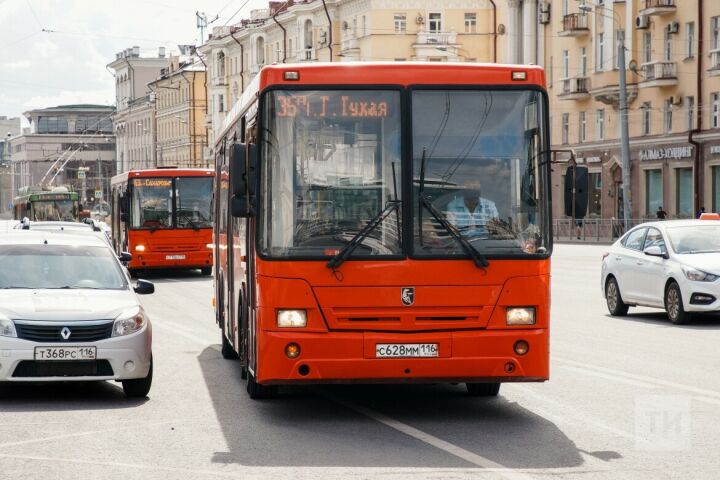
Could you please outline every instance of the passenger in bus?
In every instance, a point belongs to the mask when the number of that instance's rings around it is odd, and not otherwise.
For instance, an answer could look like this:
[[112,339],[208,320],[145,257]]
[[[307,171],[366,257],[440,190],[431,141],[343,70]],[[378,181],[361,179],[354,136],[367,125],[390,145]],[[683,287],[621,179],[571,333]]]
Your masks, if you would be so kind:
[[480,237],[488,235],[488,225],[498,220],[499,214],[494,201],[484,198],[481,194],[481,186],[479,180],[473,180],[465,186],[465,189],[461,192],[451,201],[447,204],[446,218],[451,224],[460,230],[463,235],[470,237]]

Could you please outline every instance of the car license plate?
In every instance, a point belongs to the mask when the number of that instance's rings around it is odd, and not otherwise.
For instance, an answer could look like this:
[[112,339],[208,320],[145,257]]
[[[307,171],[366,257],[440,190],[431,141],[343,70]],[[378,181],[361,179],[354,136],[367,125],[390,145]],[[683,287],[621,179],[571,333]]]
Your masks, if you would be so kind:
[[184,260],[186,257],[186,255],[166,255],[166,260]]
[[415,344],[376,344],[376,358],[394,358],[417,357],[438,357],[438,344],[434,343],[419,343]]
[[71,347],[49,346],[47,347],[34,347],[34,359],[37,360],[61,361],[74,360],[96,360],[96,347]]

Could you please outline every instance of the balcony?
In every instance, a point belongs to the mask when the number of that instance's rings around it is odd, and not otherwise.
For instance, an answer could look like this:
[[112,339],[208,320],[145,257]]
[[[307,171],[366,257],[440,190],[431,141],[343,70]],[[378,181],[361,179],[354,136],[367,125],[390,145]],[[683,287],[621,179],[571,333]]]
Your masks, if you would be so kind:
[[720,49],[714,49],[716,50],[711,50],[709,54],[710,58],[710,68],[706,71],[708,71],[709,76],[720,76]]
[[673,86],[678,84],[676,62],[669,62],[663,61],[661,62],[652,62],[641,65],[641,76],[645,78],[640,83],[640,88],[660,87],[667,86]]
[[[620,89],[618,84],[607,84],[601,87],[594,88],[589,91],[594,100],[613,107],[614,108],[619,108]],[[626,92],[627,104],[629,105],[637,98],[638,92],[638,84],[626,84]]]
[[419,31],[416,36],[416,40],[415,45],[437,45],[448,46],[455,45],[457,36],[456,32],[443,32],[423,31]]
[[575,37],[587,35],[589,33],[588,22],[588,18],[587,14],[581,13],[574,13],[563,16],[563,28],[559,35],[562,36]]
[[562,89],[558,96],[558,100],[583,100],[590,97],[590,78],[586,77],[575,77],[571,78],[562,79]]
[[657,15],[659,16],[669,14],[676,12],[675,0],[645,0],[645,7],[639,11],[639,15]]
[[305,48],[299,50],[295,59],[299,62],[305,62],[317,60],[316,55],[315,49],[311,48]]
[[349,61],[360,60],[360,48],[358,39],[352,37],[343,39],[341,43],[341,50],[340,55],[344,61]]
[[223,87],[221,86],[226,86],[228,85],[227,78],[224,76],[220,77],[214,77],[211,82],[212,86]]
[[415,52],[414,59],[418,60],[441,59],[444,61],[455,61],[459,60],[457,53],[459,49],[457,43],[457,34],[453,32],[418,31],[416,35],[416,40],[413,46]]

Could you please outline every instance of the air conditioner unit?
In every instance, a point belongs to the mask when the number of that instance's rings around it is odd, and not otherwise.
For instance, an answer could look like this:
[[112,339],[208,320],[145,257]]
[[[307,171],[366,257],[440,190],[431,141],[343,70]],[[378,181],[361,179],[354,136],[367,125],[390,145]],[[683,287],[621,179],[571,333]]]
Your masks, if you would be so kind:
[[673,96],[669,97],[669,100],[672,105],[682,105],[683,101],[683,97],[678,95],[679,96]]
[[637,29],[647,29],[649,26],[649,17],[646,15],[638,15],[635,20],[635,24]]
[[669,22],[666,28],[668,33],[673,34],[678,33],[679,29],[679,23],[677,22]]
[[550,5],[545,2],[541,2],[539,5],[538,16],[538,20],[540,24],[546,24],[550,23]]
[[418,14],[415,18],[416,25],[417,24],[424,24],[425,22],[425,21],[424,17],[420,14]]

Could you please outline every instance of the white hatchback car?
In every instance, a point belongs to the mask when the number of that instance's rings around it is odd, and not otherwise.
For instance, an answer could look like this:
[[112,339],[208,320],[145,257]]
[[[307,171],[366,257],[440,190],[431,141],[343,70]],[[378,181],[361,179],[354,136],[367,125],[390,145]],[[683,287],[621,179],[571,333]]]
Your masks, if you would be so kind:
[[693,312],[711,312],[720,311],[720,220],[670,220],[644,223],[632,229],[610,247],[603,260],[601,278],[601,287],[611,315],[625,315],[629,307],[639,305],[666,309],[669,319],[676,324],[688,323]]
[[154,284],[141,280],[132,288],[129,278],[114,253],[103,240],[94,236],[31,230],[0,234],[0,382],[77,381],[112,380],[121,382],[127,397],[145,397],[150,390],[153,373],[151,324],[136,294],[154,293]]

